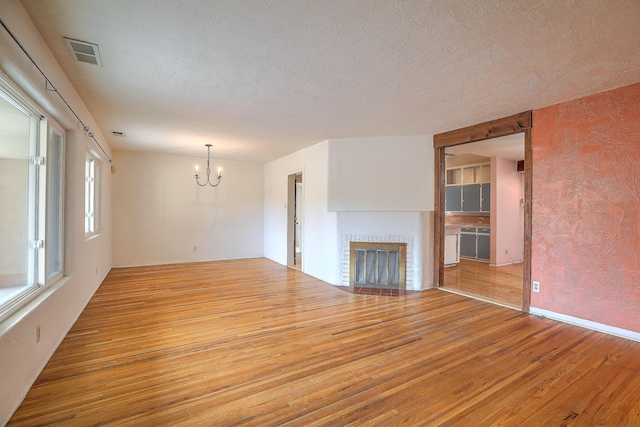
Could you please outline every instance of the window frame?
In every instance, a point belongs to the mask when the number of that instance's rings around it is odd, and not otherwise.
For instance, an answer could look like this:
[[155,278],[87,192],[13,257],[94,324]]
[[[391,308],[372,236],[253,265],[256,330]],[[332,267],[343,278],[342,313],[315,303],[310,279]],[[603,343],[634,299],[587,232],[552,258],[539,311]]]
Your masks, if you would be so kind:
[[[0,323],[6,319],[35,298],[45,289],[64,278],[65,231],[64,227],[65,181],[65,156],[66,134],[57,123],[44,115],[38,107],[11,82],[0,76],[0,96],[28,117],[30,122],[28,158],[27,187],[27,232],[25,236],[28,241],[26,254],[27,272],[26,282],[19,292],[0,301]],[[48,141],[53,133],[57,134],[58,153],[59,157],[57,179],[58,194],[56,224],[52,222],[51,213],[48,207],[51,200],[48,185],[51,170],[47,170],[49,156]],[[48,253],[57,249],[58,262],[56,271],[48,275],[46,262]],[[54,247],[48,244],[47,230],[55,229],[58,239]]]
[[100,233],[100,229],[99,201],[100,199],[100,183],[99,176],[100,170],[98,158],[88,150],[85,154],[85,179],[84,200],[85,237],[91,237]]
[[[46,120],[46,160],[45,164],[47,181],[46,186],[46,200],[45,213],[46,217],[44,238],[45,258],[43,271],[45,272],[44,283],[48,284],[53,283],[62,278],[64,274],[64,266],[65,208],[65,142],[64,131],[61,130],[49,120]],[[53,256],[51,251],[57,250],[57,259],[55,271],[51,270],[50,260]],[[49,245],[54,237],[53,231],[57,240],[55,247]],[[59,144],[58,150],[54,153],[54,144]],[[58,196],[55,200],[55,207],[54,202],[54,190]],[[57,159],[52,158],[57,155]],[[57,142],[55,136],[58,136]]]

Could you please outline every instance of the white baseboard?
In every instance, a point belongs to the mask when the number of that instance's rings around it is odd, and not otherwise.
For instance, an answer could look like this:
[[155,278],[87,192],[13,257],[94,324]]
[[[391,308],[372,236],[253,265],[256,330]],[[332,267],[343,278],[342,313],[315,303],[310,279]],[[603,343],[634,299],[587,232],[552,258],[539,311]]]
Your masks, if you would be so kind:
[[530,314],[536,315],[574,325],[601,332],[631,340],[640,342],[640,333],[596,322],[591,321],[584,319],[550,311],[532,306],[530,309]]
[[500,264],[490,264],[490,266],[498,267],[514,265],[522,264],[522,261],[517,261],[515,262],[511,262]]

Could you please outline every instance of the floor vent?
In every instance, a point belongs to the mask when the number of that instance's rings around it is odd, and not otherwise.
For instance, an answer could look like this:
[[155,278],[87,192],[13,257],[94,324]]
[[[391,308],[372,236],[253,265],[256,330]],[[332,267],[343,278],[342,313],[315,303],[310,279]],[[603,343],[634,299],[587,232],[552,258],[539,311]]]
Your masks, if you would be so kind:
[[102,66],[102,62],[100,56],[98,45],[96,44],[86,42],[67,38],[65,40],[71,51],[75,57],[78,61],[94,65]]

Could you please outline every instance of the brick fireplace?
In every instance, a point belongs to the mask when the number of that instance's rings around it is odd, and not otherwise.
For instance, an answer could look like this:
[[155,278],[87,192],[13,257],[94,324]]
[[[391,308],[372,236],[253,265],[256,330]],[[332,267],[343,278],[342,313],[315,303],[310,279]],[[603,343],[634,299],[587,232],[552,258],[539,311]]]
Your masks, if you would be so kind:
[[377,235],[347,234],[343,236],[342,255],[342,284],[346,286],[367,287],[383,289],[414,289],[414,274],[413,237],[406,235]]
[[406,291],[406,258],[407,244],[390,242],[362,242],[350,241],[350,249],[349,286],[355,287],[386,289]]

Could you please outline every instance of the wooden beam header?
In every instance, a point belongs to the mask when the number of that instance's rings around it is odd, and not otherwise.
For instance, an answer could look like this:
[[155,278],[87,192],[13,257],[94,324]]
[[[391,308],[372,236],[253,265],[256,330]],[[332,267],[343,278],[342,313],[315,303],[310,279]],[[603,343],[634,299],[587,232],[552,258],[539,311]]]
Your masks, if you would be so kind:
[[522,132],[526,129],[531,129],[532,123],[532,116],[531,111],[527,111],[515,115],[459,129],[434,135],[434,148],[452,146],[495,138]]

